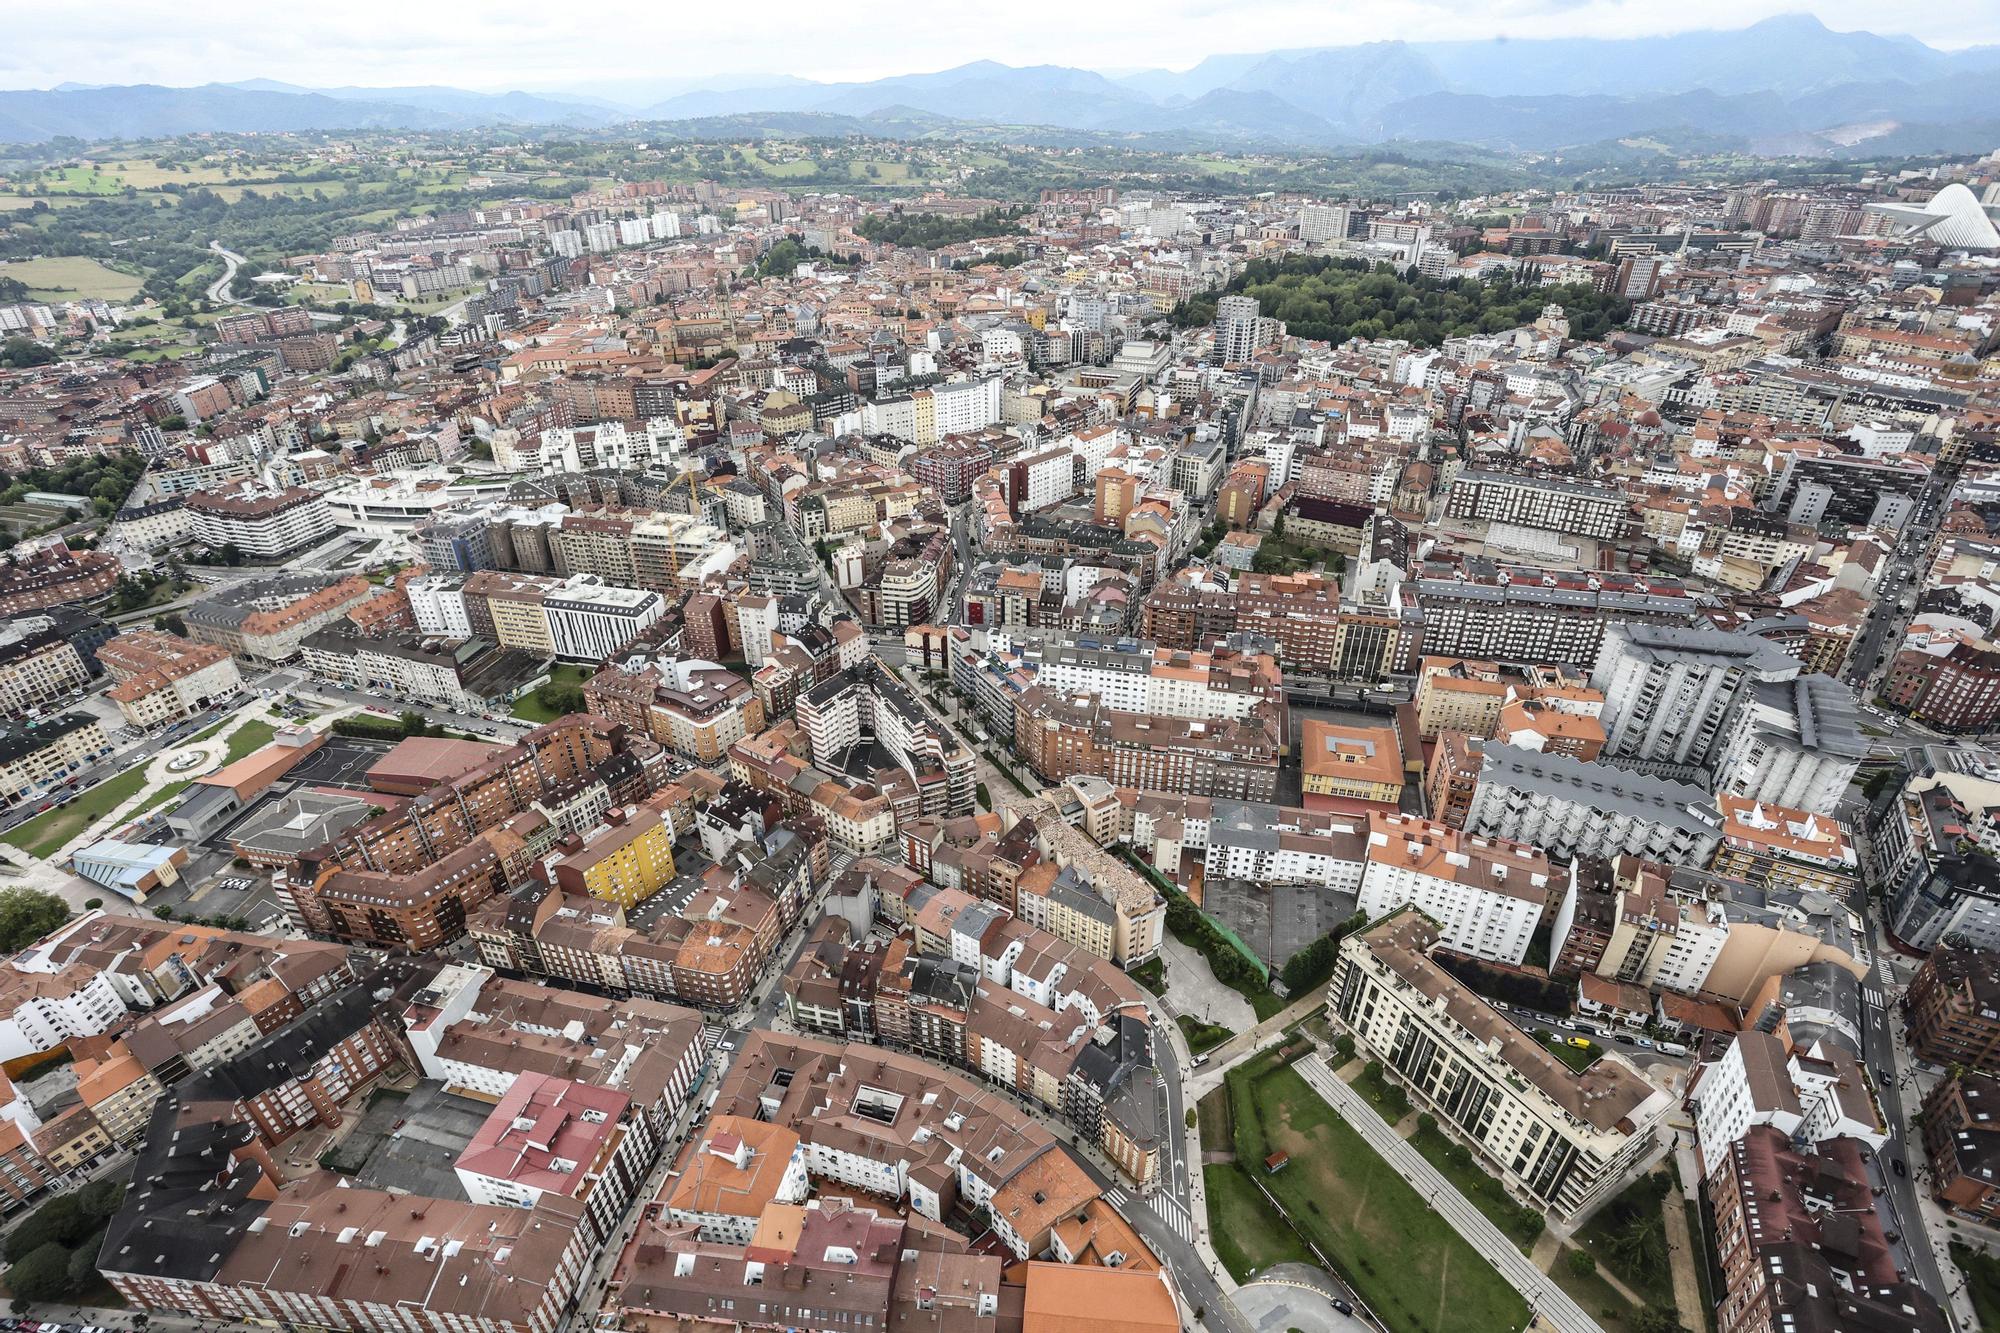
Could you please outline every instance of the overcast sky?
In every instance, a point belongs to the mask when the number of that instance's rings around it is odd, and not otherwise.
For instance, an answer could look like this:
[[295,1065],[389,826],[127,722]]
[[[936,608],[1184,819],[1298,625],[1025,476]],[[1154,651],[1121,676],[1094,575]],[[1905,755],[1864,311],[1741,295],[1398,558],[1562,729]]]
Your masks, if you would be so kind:
[[[254,0],[14,0],[0,29],[0,88],[45,88],[64,82],[194,84],[262,77],[318,86],[442,84],[486,90],[616,90],[639,79],[697,86],[715,76],[788,75],[821,80],[861,79],[946,68],[982,57],[1016,65],[1047,63],[1116,70],[1156,66],[1184,69],[1210,54],[1391,39],[1449,39],[1567,35],[1626,36],[1737,26],[1804,7],[1796,0],[1367,0],[1026,0],[972,6],[935,0],[863,0],[858,4],[776,0],[745,6],[690,0],[606,0],[588,5],[532,0],[345,0],[312,8]],[[1943,48],[2000,42],[2000,0],[1820,0],[1811,10],[1832,29],[1906,33]]]

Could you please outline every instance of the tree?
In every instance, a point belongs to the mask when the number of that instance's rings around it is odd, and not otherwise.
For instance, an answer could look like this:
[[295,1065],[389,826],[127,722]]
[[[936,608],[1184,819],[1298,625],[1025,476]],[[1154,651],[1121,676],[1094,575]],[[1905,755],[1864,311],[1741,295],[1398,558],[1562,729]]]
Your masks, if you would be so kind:
[[15,1296],[32,1302],[57,1300],[70,1292],[71,1286],[69,1271],[71,1252],[60,1244],[52,1242],[39,1246],[7,1270],[5,1280],[9,1289]]
[[1636,1311],[1625,1320],[1625,1326],[1629,1333],[1689,1333],[1674,1311],[1656,1306],[1649,1306]]
[[0,890],[0,952],[13,953],[36,941],[68,920],[71,912],[61,898],[49,893],[21,886],[11,886]]
[[0,347],[0,368],[30,368],[50,364],[58,358],[53,348],[23,336],[8,337]]
[[1594,1273],[1598,1266],[1595,1257],[1584,1249],[1574,1249],[1568,1255],[1566,1261],[1572,1274],[1579,1277],[1586,1277]]
[[583,692],[579,686],[551,682],[538,688],[535,695],[537,702],[550,712],[560,715],[585,712],[587,708]]

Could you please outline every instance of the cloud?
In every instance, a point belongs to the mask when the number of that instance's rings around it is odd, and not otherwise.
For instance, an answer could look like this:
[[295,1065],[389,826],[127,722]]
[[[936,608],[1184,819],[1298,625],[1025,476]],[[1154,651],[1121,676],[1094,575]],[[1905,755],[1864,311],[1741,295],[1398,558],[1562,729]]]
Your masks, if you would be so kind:
[[[605,84],[698,86],[707,78],[764,75],[847,81],[939,69],[982,58],[1013,64],[1186,68],[1213,54],[1373,41],[1648,35],[1702,28],[1736,27],[1800,7],[1789,0],[1483,0],[1181,0],[1017,1],[983,22],[929,0],[872,0],[859,23],[854,10],[806,0],[768,0],[755,10],[644,0],[609,0],[583,12],[534,0],[344,0],[336,20],[302,22],[298,11],[263,0],[95,0],[15,5],[0,54],[0,87],[48,87],[60,82],[193,84],[264,77],[314,86],[442,83],[491,90],[522,88],[587,92]],[[1900,0],[1822,0],[1812,9],[1829,27],[1909,33],[1941,47],[2000,41],[2000,2],[1945,6]]]

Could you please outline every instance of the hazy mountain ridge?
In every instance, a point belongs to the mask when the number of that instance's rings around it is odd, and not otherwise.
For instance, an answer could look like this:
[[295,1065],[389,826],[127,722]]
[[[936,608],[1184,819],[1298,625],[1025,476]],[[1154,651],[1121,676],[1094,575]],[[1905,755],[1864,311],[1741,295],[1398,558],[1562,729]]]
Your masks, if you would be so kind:
[[2000,119],[2000,46],[1945,53],[1908,37],[1832,31],[1809,16],[1787,16],[1731,31],[1702,31],[1654,38],[1391,42],[1210,56],[1187,71],[1142,70],[1117,77],[1056,64],[1016,68],[982,60],[948,70],[834,85],[778,77],[763,85],[722,79],[627,112],[596,96],[517,92],[490,94],[445,87],[311,89],[263,80],[190,89],[76,86],[43,92],[0,93],[0,139],[34,140],[64,133],[85,139],[212,130],[456,129],[498,124],[596,128],[632,121],[711,122],[718,118],[799,114],[870,123],[883,115],[936,117],[961,124],[1153,135],[1182,134],[1252,146],[1307,148],[1442,139],[1515,152],[1539,152],[1666,132],[1782,151],[1867,151],[1869,143],[1895,141],[1901,151],[1961,148],[1968,126]]

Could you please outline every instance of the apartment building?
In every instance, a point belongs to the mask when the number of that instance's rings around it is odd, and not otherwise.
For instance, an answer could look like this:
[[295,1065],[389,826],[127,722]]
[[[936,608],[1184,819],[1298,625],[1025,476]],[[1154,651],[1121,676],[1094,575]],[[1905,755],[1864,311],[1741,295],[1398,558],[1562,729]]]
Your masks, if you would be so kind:
[[349,610],[377,594],[374,587],[356,575],[279,574],[217,589],[187,607],[182,613],[192,639],[224,649],[237,658],[273,666],[297,657],[306,636],[343,618]]
[[1442,731],[1453,730],[1484,738],[1493,735],[1509,689],[1496,662],[1426,656],[1420,660],[1413,702],[1417,709],[1419,735],[1427,740],[1436,738]]
[[50,607],[83,604],[110,593],[125,570],[118,556],[108,551],[72,551],[57,537],[20,542],[0,559],[0,614],[7,615]]
[[975,805],[973,754],[941,719],[880,661],[871,656],[855,668],[842,670],[800,695],[795,708],[798,725],[808,739],[813,760],[823,767],[838,767],[847,752],[870,740],[892,758],[915,789],[923,812],[934,816],[968,814]]
[[581,894],[629,909],[662,889],[676,874],[672,852],[674,829],[656,810],[646,806],[630,806],[608,812],[607,822],[559,844],[549,864],[556,884],[566,893]]
[[196,540],[216,550],[230,545],[253,559],[276,559],[317,544],[334,530],[334,516],[323,493],[302,486],[279,491],[199,491],[187,497],[184,506],[193,523]]
[[1604,1058],[1579,1074],[1435,964],[1428,954],[1441,942],[1438,928],[1419,912],[1406,908],[1343,940],[1328,993],[1330,1010],[1370,1059],[1379,1060],[1418,1105],[1473,1151],[1475,1158],[1516,1196],[1559,1218],[1575,1217],[1616,1193],[1650,1158],[1674,1101],[1615,1056]]
[[1826,674],[1809,674],[1790,679],[1753,681],[1735,703],[1709,765],[1716,791],[1829,817],[1836,812],[1873,743],[1860,726],[1859,700],[1851,686]]
[[661,594],[651,590],[607,585],[594,575],[576,575],[545,590],[541,603],[551,650],[557,658],[598,663],[631,644],[666,612]]
[[1924,961],[1912,979],[1905,995],[1908,1045],[1919,1058],[1937,1064],[2000,1074],[2000,954],[1940,944]]
[[1624,537],[1630,522],[1631,503],[1617,487],[1553,477],[1506,473],[1470,468],[1459,471],[1447,494],[1444,513],[1448,518],[1477,520],[1609,542]]
[[1207,877],[1279,885],[1320,885],[1337,893],[1358,894],[1367,855],[1366,819],[1353,814],[1119,789],[1115,794],[1121,818],[1098,841],[1126,841],[1162,874],[1185,884],[1198,865]]
[[1714,1246],[1723,1289],[1716,1311],[1717,1333],[1779,1333],[1814,1328],[1836,1328],[1852,1333],[1944,1333],[1952,1326],[1934,1296],[1899,1271],[1888,1234],[1897,1224],[1885,1218],[1872,1194],[1864,1146],[1853,1138],[1834,1139],[1804,1152],[1775,1127],[1752,1128],[1708,1166],[1707,1193],[1714,1213]]
[[1580,572],[1500,564],[1479,557],[1457,565],[1420,565],[1401,587],[1401,595],[1421,608],[1423,651],[1435,655],[1522,664],[1567,663],[1587,672],[1594,668],[1608,626],[1635,622],[1674,627],[1706,625],[1705,611],[1715,603],[1670,578],[1601,572]]
[[1958,1070],[1936,1083],[1923,1099],[1920,1121],[1933,1199],[1951,1213],[1988,1226],[2000,1223],[2000,1173],[1996,1173],[1996,1160],[2000,1160],[2000,1080],[1987,1073]]
[[45,793],[110,752],[112,745],[96,716],[79,712],[43,718],[37,721],[0,726],[0,801],[11,802]]
[[1210,652],[1163,648],[1148,641],[1127,638],[1109,639],[1087,634],[1062,633],[1021,643],[1021,666],[1033,672],[1036,683],[1057,694],[1092,694],[1109,707],[1122,711],[1197,719],[1246,717],[1260,702],[1282,704],[1282,680],[1275,659],[1266,654],[1245,654],[1223,647]]
[[1373,811],[1367,818],[1366,852],[1356,909],[1372,920],[1412,904],[1435,924],[1441,946],[1490,961],[1520,964],[1556,890],[1547,854],[1527,845],[1483,838],[1410,816]]
[[706,765],[724,758],[735,743],[764,731],[765,711],[750,683],[734,672],[705,661],[659,659],[641,666],[628,659],[623,667],[608,666],[584,686],[586,701],[592,711],[640,729],[665,747]]
[[1767,640],[1743,633],[1622,623],[1607,628],[1590,683],[1604,694],[1605,757],[1662,772],[1685,773],[1704,766],[1719,752],[1727,720],[1753,682],[1787,682],[1799,676],[1801,663]]
[[1722,820],[1722,841],[1713,866],[1717,873],[1757,886],[1784,889],[1814,889],[1845,898],[1858,883],[1857,858],[1847,826],[1832,817],[1719,793],[1715,800]]
[[[348,1333],[426,1333],[460,1333],[470,1326],[552,1333],[579,1294],[600,1238],[585,1225],[583,1207],[568,1198],[546,1198],[533,1208],[487,1205],[366,1188],[327,1188],[317,1172],[289,1184],[246,1121],[221,1096],[191,1087],[161,1100],[142,1144],[139,1180],[108,1230],[99,1268],[130,1304],[144,1311],[185,1313],[219,1321],[306,1322]],[[509,1280],[532,1273],[532,1283]]]
[[1788,977],[1838,968],[1856,988],[1866,971],[1867,945],[1855,938],[1845,901],[1813,888],[1761,888],[1746,892],[1737,880],[1623,855],[1613,860],[1579,859],[1554,911],[1551,974],[1562,977],[1591,975],[1605,981],[1721,1001],[1746,1009],[1756,1006]]
[[695,1011],[639,996],[615,1000],[554,985],[497,976],[490,967],[448,963],[400,1009],[402,1029],[423,1076],[484,1101],[497,1102],[510,1094],[523,1077],[571,1080],[624,1096],[658,1127],[664,1127],[695,1091],[712,1039]]
[[98,659],[115,682],[107,694],[130,724],[150,727],[198,713],[236,696],[242,689],[242,676],[229,652],[213,644],[198,642],[151,630],[127,630],[99,647]]
[[1033,685],[1015,699],[1015,747],[1023,762],[1045,781],[1056,784],[1072,776],[1098,777],[1115,785],[1177,793],[1269,802],[1276,795],[1282,739],[1277,717],[1267,706],[1239,719],[1194,720],[1158,715],[1119,712],[1092,699],[1070,700]]
[[68,628],[56,616],[27,613],[0,623],[0,713],[19,718],[82,693],[94,673],[90,663],[64,630]]
[[1821,1143],[1842,1137],[1857,1140],[1873,1150],[1887,1142],[1887,1128],[1874,1093],[1858,1060],[1840,1045],[1823,1039],[1801,1049],[1783,1035],[1760,1029],[1740,1031],[1720,1058],[1699,1068],[1689,1094],[1703,1170],[1711,1175],[1752,1127],[1769,1126],[1794,1142]]
[[797,1134],[785,1127],[737,1116],[711,1116],[698,1134],[691,1135],[660,1193],[665,1217],[678,1225],[695,1226],[704,1241],[748,1245],[768,1204],[795,1205],[805,1203],[810,1193],[804,1150]]
[[1464,818],[1465,831],[1542,847],[1555,857],[1569,861],[1581,856],[1615,857],[1626,852],[1671,864],[1699,866],[1710,863],[1721,840],[1721,822],[1707,791],[1701,787],[1591,762],[1489,742],[1478,751],[1478,778]]
[[[751,1032],[722,1083],[713,1112],[775,1123],[796,1133],[804,1147],[808,1174],[821,1182],[908,1203],[909,1211],[938,1222],[955,1208],[986,1208],[1001,1242],[1020,1259],[1046,1248],[1048,1227],[1066,1210],[1079,1209],[1099,1192],[1047,1129],[1019,1113],[1004,1095],[918,1057],[888,1049]],[[1061,1210],[1045,1208],[1060,1199]]]

